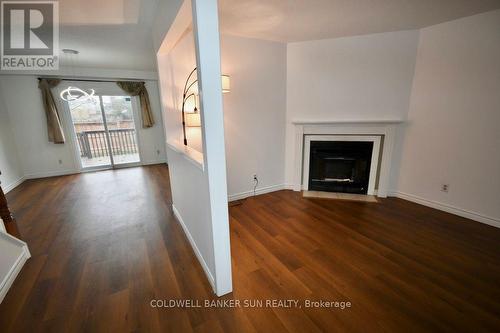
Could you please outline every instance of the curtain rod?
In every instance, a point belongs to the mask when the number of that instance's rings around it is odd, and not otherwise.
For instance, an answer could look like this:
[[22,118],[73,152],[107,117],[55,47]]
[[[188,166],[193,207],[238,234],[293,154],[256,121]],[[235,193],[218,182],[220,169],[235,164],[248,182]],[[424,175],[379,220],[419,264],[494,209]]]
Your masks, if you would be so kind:
[[109,79],[79,79],[61,78],[63,79],[56,77],[38,77],[38,80],[45,79],[59,79],[62,81],[70,81],[89,82],[113,82],[124,81],[141,82],[145,83],[145,81],[144,80],[130,79],[115,79],[117,80]]

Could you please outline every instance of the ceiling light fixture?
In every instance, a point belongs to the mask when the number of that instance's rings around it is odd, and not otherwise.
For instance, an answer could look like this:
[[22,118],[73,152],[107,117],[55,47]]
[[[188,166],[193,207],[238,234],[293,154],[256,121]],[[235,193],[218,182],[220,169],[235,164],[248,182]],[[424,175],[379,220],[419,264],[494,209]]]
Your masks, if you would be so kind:
[[90,89],[91,92],[89,93],[79,88],[70,86],[62,91],[61,90],[60,97],[60,98],[64,100],[69,102],[72,101],[84,101],[92,99],[95,94],[95,90],[94,89]]
[[72,49],[65,48],[61,50],[63,51],[62,52],[65,54],[70,54],[75,55],[79,54],[79,51]]
[[[90,88],[90,94],[82,89],[75,87],[69,86],[69,87],[60,92],[60,98],[67,102],[74,101],[78,101],[85,102],[92,99],[95,94],[95,90]],[[65,48],[61,50],[64,54],[68,56],[70,63],[70,67],[74,68],[75,58],[80,52],[74,49]]]

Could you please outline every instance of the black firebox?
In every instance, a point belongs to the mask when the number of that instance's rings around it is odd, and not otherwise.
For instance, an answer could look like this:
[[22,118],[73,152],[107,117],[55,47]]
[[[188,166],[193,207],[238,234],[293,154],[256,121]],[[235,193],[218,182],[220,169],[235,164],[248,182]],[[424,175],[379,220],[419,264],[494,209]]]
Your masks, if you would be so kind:
[[335,192],[367,194],[373,147],[373,142],[355,141],[310,141],[309,186],[309,190]]

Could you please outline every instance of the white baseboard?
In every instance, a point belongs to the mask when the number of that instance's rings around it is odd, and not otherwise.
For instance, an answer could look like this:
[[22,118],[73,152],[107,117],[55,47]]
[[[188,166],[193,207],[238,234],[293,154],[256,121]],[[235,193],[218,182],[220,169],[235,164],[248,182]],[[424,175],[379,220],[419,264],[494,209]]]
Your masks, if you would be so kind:
[[1,303],[27,260],[31,257],[29,250],[26,243],[12,236],[2,232],[0,232],[0,238],[7,241],[15,243],[22,248],[21,252],[14,264],[9,270],[5,277],[0,283],[0,303]]
[[10,184],[6,185],[3,187],[4,193],[8,193],[9,192],[24,182],[27,179],[24,177],[22,177]]
[[[255,194],[256,195],[258,195],[277,191],[282,190],[287,188],[285,184],[278,184],[276,185],[269,186],[258,188],[256,189]],[[237,200],[239,200],[255,195],[253,190],[250,191],[242,192],[241,193],[231,194],[227,197],[229,202]]]
[[447,204],[423,198],[415,195],[402,192],[398,191],[389,191],[388,196],[396,197],[413,202],[426,206],[440,210],[469,219],[495,227],[500,228],[500,219],[495,218],[487,216],[471,211],[460,208]]
[[215,281],[213,276],[209,269],[209,268],[203,257],[194,240],[194,239],[189,231],[182,218],[179,212],[172,203],[172,209],[174,214],[179,222],[185,233],[197,258],[201,265],[213,289],[214,293],[216,293]]
[[168,162],[164,159],[160,160],[143,161],[141,164],[144,165],[150,165],[161,164],[165,164]]
[[[5,193],[7,193],[15,188],[25,181],[25,180],[32,179],[46,178],[51,177],[62,176],[81,173],[81,171],[74,169],[69,169],[69,170],[41,172],[37,173],[27,174],[23,177],[20,178],[16,181],[3,187]],[[163,164],[167,162],[164,158],[163,160],[145,161],[140,164],[142,165],[146,165]]]
[[43,172],[25,175],[24,179],[34,179],[51,177],[68,175],[80,173],[80,171],[75,169],[69,169],[71,170],[53,171]]

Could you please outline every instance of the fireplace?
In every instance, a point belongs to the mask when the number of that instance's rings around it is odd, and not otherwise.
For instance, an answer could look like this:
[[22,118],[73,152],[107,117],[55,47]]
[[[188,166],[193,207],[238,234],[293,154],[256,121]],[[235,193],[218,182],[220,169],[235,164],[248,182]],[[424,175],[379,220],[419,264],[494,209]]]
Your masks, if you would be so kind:
[[292,146],[288,150],[286,163],[287,169],[287,186],[295,191],[309,190],[310,142],[315,141],[338,141],[372,142],[373,146],[367,194],[385,198],[388,193],[389,178],[391,171],[392,152],[394,147],[396,128],[401,121],[395,120],[316,120],[291,120],[294,127],[294,140],[290,142]]
[[369,187],[372,158],[374,147],[374,141],[315,141],[313,139],[310,141],[308,189],[316,191],[341,192],[346,193],[367,194]]

